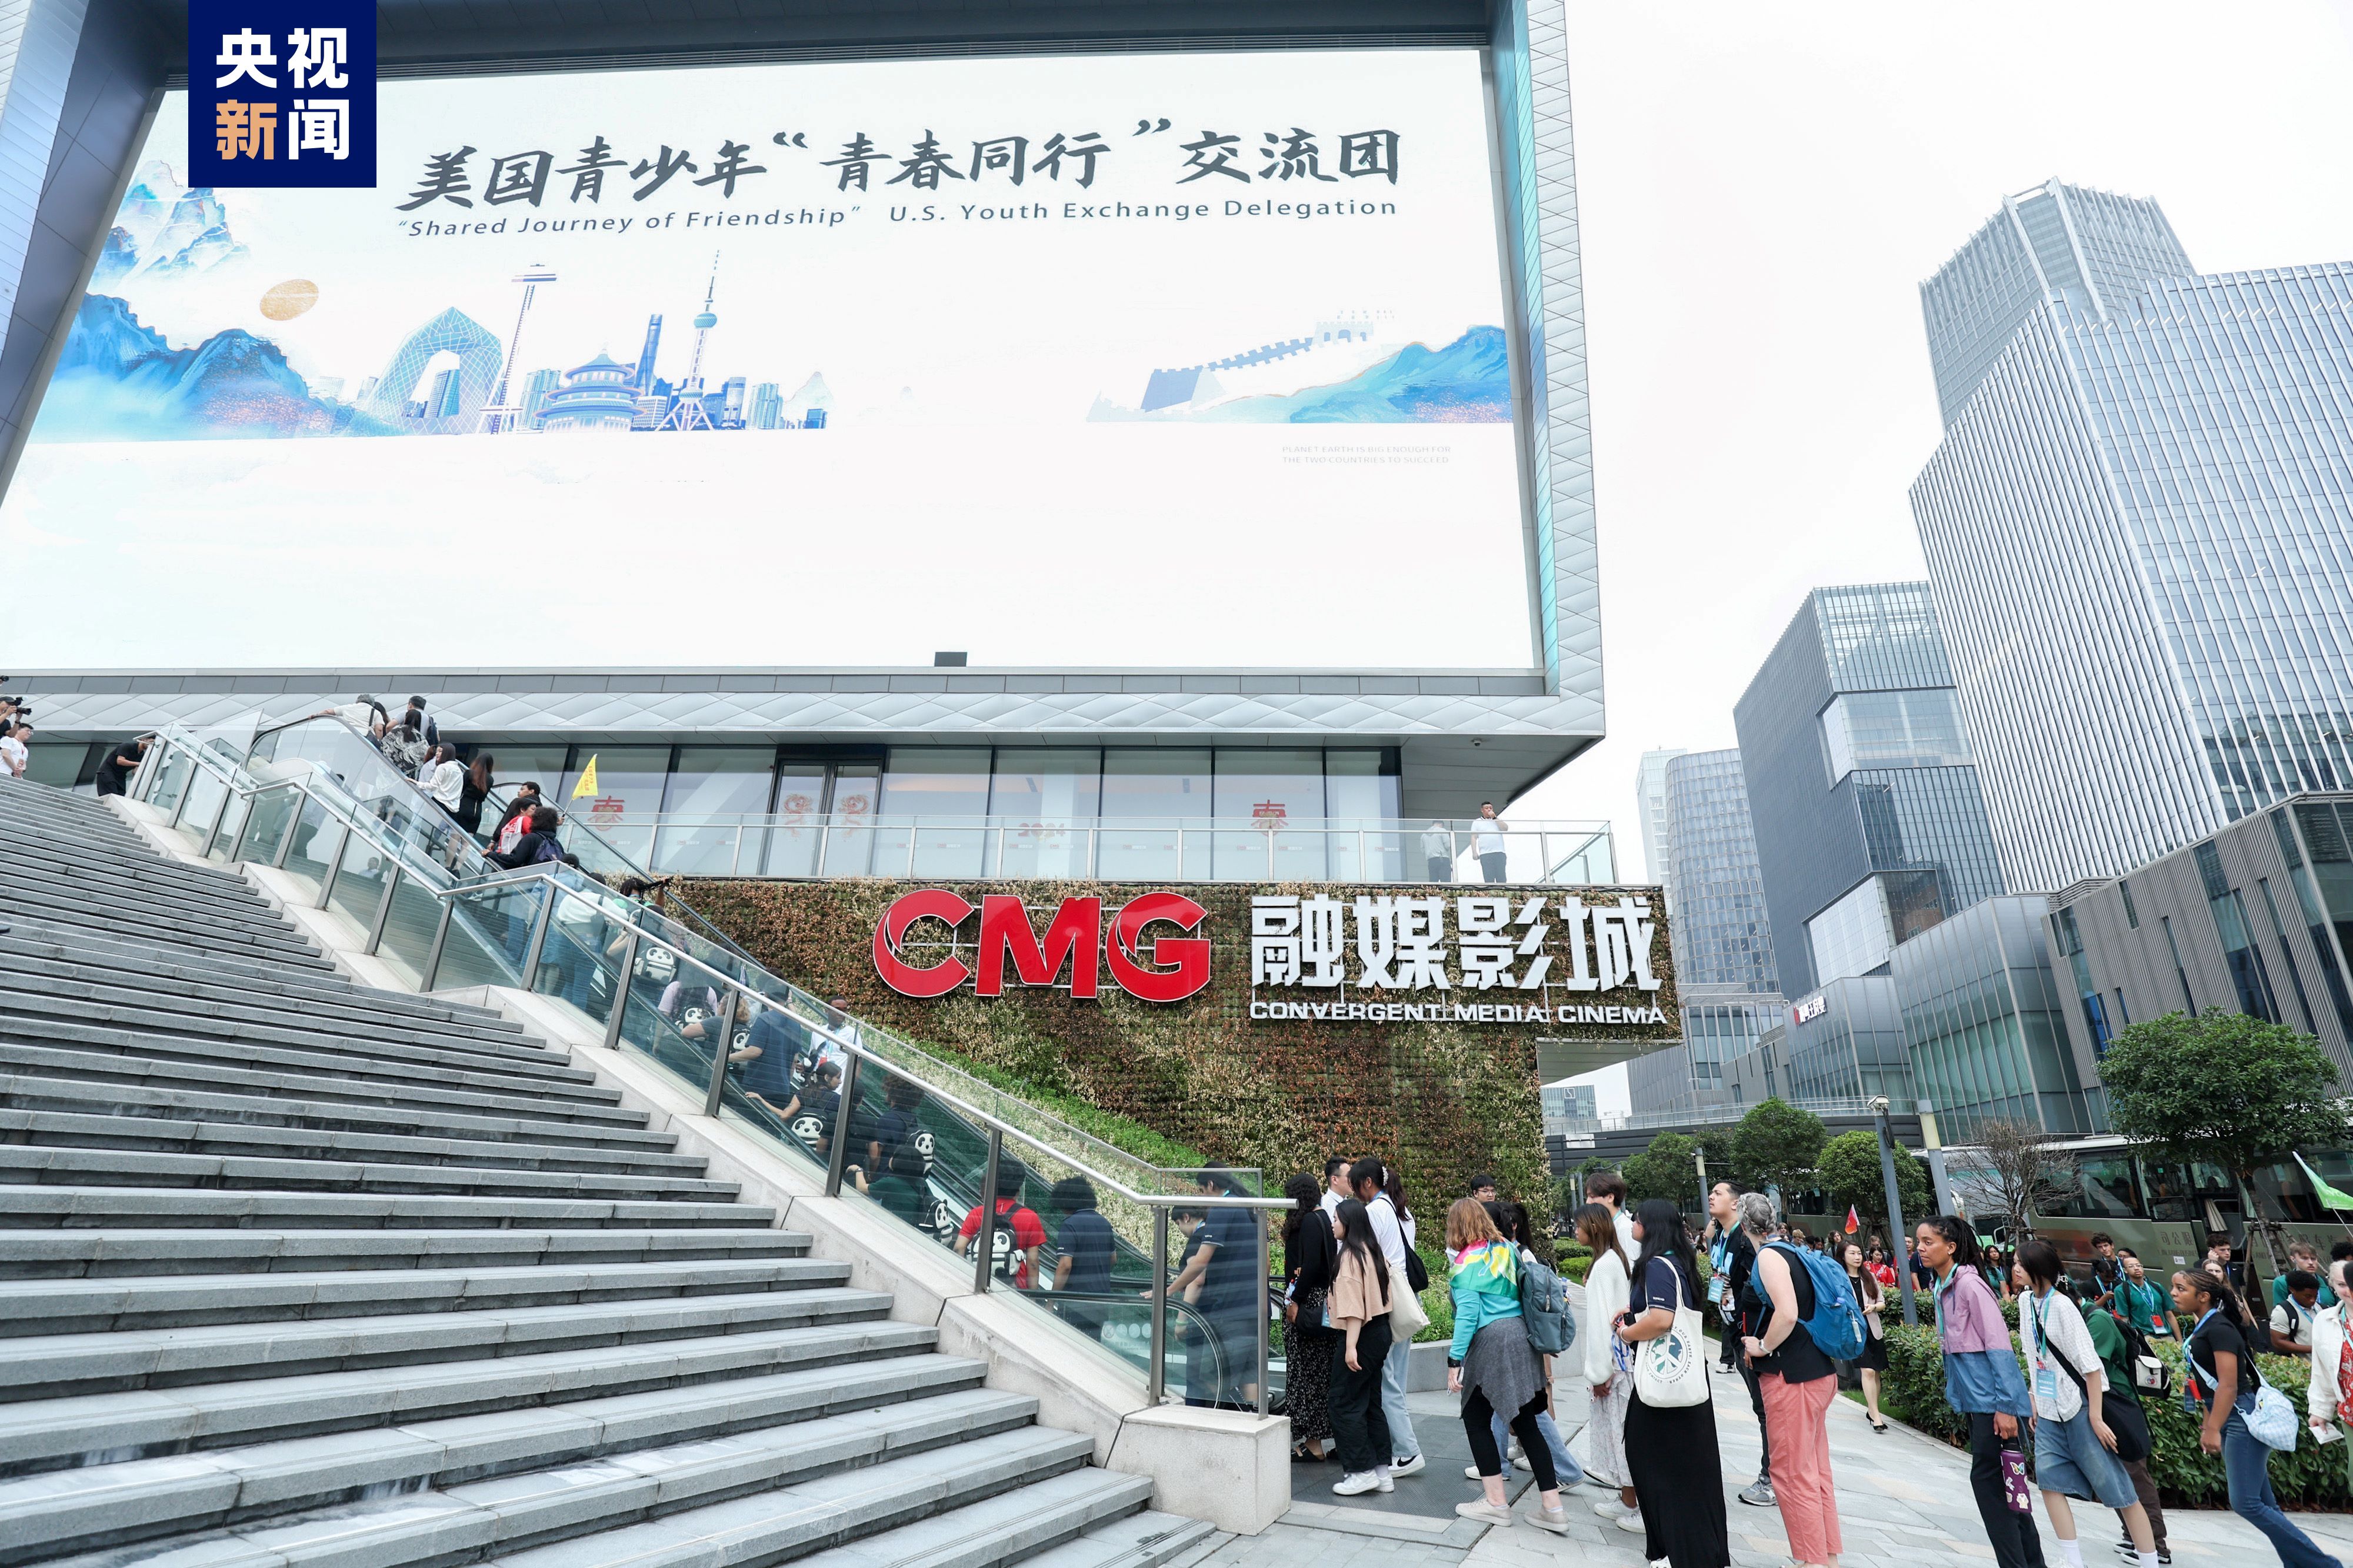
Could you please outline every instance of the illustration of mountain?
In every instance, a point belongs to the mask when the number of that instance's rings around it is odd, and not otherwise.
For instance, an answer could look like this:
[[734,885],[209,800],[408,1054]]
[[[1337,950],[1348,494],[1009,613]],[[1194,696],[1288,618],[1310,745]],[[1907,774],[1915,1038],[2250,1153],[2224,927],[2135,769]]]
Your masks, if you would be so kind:
[[782,405],[783,416],[796,424],[805,423],[810,409],[825,410],[829,421],[834,411],[834,400],[821,372],[815,372]]
[[182,186],[169,165],[157,159],[142,163],[121,205],[92,279],[95,287],[137,275],[182,276],[204,272],[245,258],[248,249],[231,234],[226,208],[209,188]]
[[1436,351],[1419,342],[1406,345],[1345,379],[1281,395],[1224,396],[1223,376],[1205,388],[1198,385],[1188,401],[1142,410],[1123,408],[1099,397],[1088,418],[1098,421],[1294,423],[1503,423],[1512,418],[1507,342],[1501,327],[1474,325],[1451,342]]
[[227,438],[391,434],[387,426],[353,408],[315,399],[276,345],[237,328],[216,333],[193,349],[174,349],[163,336],[142,324],[123,300],[93,293],[83,300],[44,401],[37,430],[43,441]]

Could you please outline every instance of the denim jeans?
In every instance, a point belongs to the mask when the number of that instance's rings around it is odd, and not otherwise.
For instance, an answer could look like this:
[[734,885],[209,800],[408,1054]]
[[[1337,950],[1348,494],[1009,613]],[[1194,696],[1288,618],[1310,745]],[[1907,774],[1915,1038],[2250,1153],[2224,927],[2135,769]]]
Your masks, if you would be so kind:
[[[1559,1486],[1565,1488],[1579,1485],[1586,1479],[1585,1472],[1569,1452],[1550,1412],[1538,1411],[1536,1424],[1549,1448]],[[1501,1413],[1491,1413],[1491,1426],[1499,1452],[1507,1454],[1506,1436],[1510,1429]]]
[[1381,1404],[1388,1429],[1393,1458],[1400,1460],[1417,1458],[1421,1454],[1407,1406],[1407,1383],[1412,1346],[1409,1341],[1393,1343],[1385,1360],[1381,1376]]
[[2247,1430],[2244,1416],[2253,1409],[2253,1395],[2242,1395],[2226,1421],[2221,1436],[2230,1508],[2268,1538],[2286,1568],[2342,1568],[2337,1559],[2318,1548],[2280,1509],[2268,1478],[2267,1462],[2272,1450]]

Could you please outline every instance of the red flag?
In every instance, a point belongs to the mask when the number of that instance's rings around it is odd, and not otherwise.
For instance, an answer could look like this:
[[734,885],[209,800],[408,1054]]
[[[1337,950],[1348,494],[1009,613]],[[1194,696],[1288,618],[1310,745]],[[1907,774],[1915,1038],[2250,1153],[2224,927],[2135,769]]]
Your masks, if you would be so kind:
[[1854,1206],[1851,1205],[1844,1229],[1848,1235],[1859,1233],[1861,1226],[1859,1216]]

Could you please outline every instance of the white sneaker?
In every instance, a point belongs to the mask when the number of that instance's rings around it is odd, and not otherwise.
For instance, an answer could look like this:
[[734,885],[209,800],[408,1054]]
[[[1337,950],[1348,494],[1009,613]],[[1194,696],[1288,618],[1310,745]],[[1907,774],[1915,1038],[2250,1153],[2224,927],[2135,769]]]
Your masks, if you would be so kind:
[[1593,1505],[1593,1512],[1602,1520],[1614,1521],[1628,1515],[1640,1513],[1638,1509],[1629,1509],[1613,1491]]
[[1426,1458],[1418,1454],[1409,1458],[1398,1459],[1393,1458],[1388,1468],[1388,1474],[1395,1479],[1416,1474],[1426,1468]]
[[1514,1454],[1514,1462],[1520,1470],[1533,1473],[1533,1464],[1523,1452]]
[[1382,1480],[1375,1471],[1367,1471],[1345,1476],[1341,1480],[1333,1484],[1332,1490],[1337,1496],[1353,1496],[1381,1489]]
[[1482,1479],[1481,1473],[1475,1464],[1466,1467],[1464,1472],[1466,1479],[1476,1480]]
[[1568,1532],[1568,1523],[1566,1508],[1549,1512],[1540,1507],[1525,1519],[1528,1524],[1542,1531],[1564,1536]]
[[1514,1515],[1510,1508],[1490,1504],[1482,1500],[1457,1504],[1456,1511],[1459,1517],[1498,1526],[1508,1526],[1514,1522]]
[[1374,1473],[1377,1481],[1377,1491],[1381,1493],[1391,1493],[1395,1490],[1391,1476],[1391,1467],[1388,1465],[1377,1466]]
[[1631,1533],[1646,1533],[1646,1526],[1640,1510],[1636,1509],[1626,1512],[1615,1521],[1620,1530]]

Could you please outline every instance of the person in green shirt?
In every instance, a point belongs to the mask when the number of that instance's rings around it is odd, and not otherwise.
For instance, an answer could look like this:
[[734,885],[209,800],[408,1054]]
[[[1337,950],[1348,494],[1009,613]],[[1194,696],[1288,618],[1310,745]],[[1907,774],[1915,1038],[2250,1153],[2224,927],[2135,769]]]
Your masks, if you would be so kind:
[[[2116,1405],[2131,1405],[2145,1436],[2147,1423],[2132,1376],[2128,1342],[2116,1317],[2109,1310],[2094,1308],[2083,1311],[2085,1327],[2103,1366],[2106,1383],[2103,1402],[2112,1428],[2118,1420]],[[2122,1461],[2147,1515],[2159,1564],[2169,1564],[2171,1560],[2158,1495],[2145,1454],[2139,1459]]]
[[2119,1247],[2116,1252],[2124,1268],[2124,1276],[2114,1294],[2114,1306],[2146,1335],[2154,1338],[2176,1337],[2173,1307],[2167,1289],[2148,1279],[2137,1254],[2129,1247]]
[[2283,1305],[2287,1299],[2287,1272],[2300,1270],[2311,1274],[2320,1282],[2317,1306],[2323,1310],[2335,1304],[2337,1297],[2327,1282],[2327,1275],[2321,1266],[2316,1247],[2308,1243],[2295,1240],[2288,1247],[2289,1269],[2274,1276],[2270,1282],[2271,1305],[2275,1309]]

